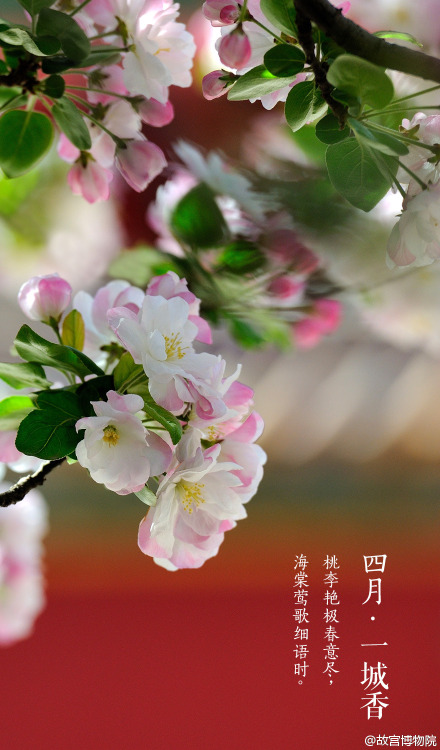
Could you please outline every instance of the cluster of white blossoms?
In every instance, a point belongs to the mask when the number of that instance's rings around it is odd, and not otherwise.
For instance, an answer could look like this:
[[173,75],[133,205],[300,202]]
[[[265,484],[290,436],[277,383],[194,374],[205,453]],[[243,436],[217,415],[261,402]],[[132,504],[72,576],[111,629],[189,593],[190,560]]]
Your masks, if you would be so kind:
[[402,166],[397,175],[399,182],[408,185],[403,212],[397,223],[392,230],[388,245],[387,263],[390,268],[413,265],[418,266],[428,265],[440,257],[440,150],[436,153],[425,146],[440,149],[440,115],[429,116],[418,112],[411,120],[403,120],[402,127],[419,140],[421,145],[410,146],[408,154],[400,158]]
[[[262,432],[262,419],[252,408],[253,391],[238,381],[240,365],[231,376],[225,377],[226,363],[222,358],[195,348],[195,342],[211,343],[211,331],[199,313],[200,301],[188,290],[186,281],[172,271],[152,279],[145,292],[124,281],[113,281],[98,290],[94,297],[85,292],[76,293],[72,305],[84,331],[81,355],[101,368],[102,375],[96,381],[87,377],[86,383],[46,392],[49,396],[73,400],[75,389],[105,382],[97,400],[91,399],[84,416],[72,424],[72,432],[78,435],[76,458],[94,480],[120,495],[135,493],[152,508],[140,524],[139,547],[159,564],[169,569],[200,567],[206,559],[216,554],[225,532],[246,516],[244,505],[255,493],[262,476],[266,455],[255,442]],[[20,307],[30,317],[57,327],[70,303],[66,282],[56,276],[32,279],[23,286],[19,296]],[[24,421],[18,430],[33,440],[33,428]],[[70,448],[64,454],[73,456]],[[146,484],[151,481],[156,491]]]
[[[44,606],[43,577],[41,567],[42,546],[41,541],[47,527],[46,510],[43,498],[36,490],[32,490],[24,500],[8,508],[0,508],[0,645],[5,646],[26,637],[30,634],[35,619]],[[3,482],[0,488],[2,492],[8,488]]]
[[67,83],[69,96],[74,98],[75,88],[81,94],[92,144],[89,150],[81,151],[69,141],[65,134],[61,134],[58,151],[62,159],[73,164],[68,176],[69,186],[91,203],[109,198],[109,184],[113,176],[112,167],[116,167],[129,186],[139,193],[166,167],[166,159],[161,149],[142,134],[142,126],[162,127],[171,121],[174,113],[169,97],[169,86],[188,87],[191,83],[191,70],[195,47],[193,37],[178,20],[179,5],[171,0],[92,0],[79,11],[76,17],[91,39],[97,38],[109,48],[119,50],[120,62],[88,70],[83,86]]

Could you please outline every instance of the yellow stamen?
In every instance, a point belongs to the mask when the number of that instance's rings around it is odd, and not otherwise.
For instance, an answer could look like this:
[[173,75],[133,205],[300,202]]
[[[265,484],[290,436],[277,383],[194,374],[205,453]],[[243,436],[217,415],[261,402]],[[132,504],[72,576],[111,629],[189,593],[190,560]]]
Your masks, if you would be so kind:
[[109,425],[103,429],[104,434],[103,440],[110,445],[114,446],[118,443],[119,439],[119,434],[116,427],[113,425]]
[[205,500],[201,493],[205,485],[201,483],[188,483],[182,480],[179,484],[179,488],[184,509],[191,515],[194,509],[193,506],[197,507],[205,502]]
[[181,359],[185,356],[184,352],[187,347],[182,347],[182,338],[180,334],[175,334],[173,333],[169,336],[164,336],[165,346],[165,351],[168,359],[172,359],[174,358]]

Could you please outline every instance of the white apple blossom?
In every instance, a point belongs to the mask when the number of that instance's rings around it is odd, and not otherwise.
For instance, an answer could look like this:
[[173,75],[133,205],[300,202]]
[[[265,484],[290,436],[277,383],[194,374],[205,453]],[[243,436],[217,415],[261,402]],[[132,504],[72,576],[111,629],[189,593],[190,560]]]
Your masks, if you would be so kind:
[[387,264],[389,268],[413,265],[418,266],[428,265],[440,257],[440,183],[437,184],[423,191],[410,200],[399,220],[392,230],[388,244],[387,255]]
[[76,424],[76,430],[85,430],[84,439],[77,444],[76,453],[79,463],[89,471],[94,481],[103,484],[110,490],[123,495],[139,491],[143,488],[150,477],[162,474],[167,468],[171,459],[171,450],[167,443],[154,433],[146,429],[137,415],[143,408],[143,399],[136,394],[121,395],[114,391],[108,391],[106,401],[91,402],[97,417],[82,417]]
[[105,3],[93,3],[86,10],[98,24],[110,31],[118,22],[123,24],[130,49],[123,59],[124,81],[127,90],[134,95],[141,94],[147,98],[153,98],[162,103],[168,101],[168,88],[172,85],[187,87],[191,84],[191,70],[195,47],[193,38],[182,23],[176,21],[179,14],[179,5],[171,0],[109,0]]
[[159,485],[156,506],[150,509],[139,528],[139,546],[144,553],[154,557],[155,562],[171,570],[200,567],[206,559],[215,555],[223,538],[223,533],[234,526],[237,520],[247,516],[237,489],[241,484],[240,479],[231,472],[239,467],[234,462],[218,461],[220,450],[219,444],[203,451],[194,435],[185,435],[176,451],[176,456],[168,474]]
[[[199,388],[209,379],[211,371],[217,364],[217,357],[207,353],[195,353],[192,344],[198,333],[198,327],[189,319],[190,308],[187,302],[180,297],[174,297],[168,300],[160,296],[146,295],[140,312],[136,314],[125,308],[115,308],[108,313],[109,322],[119,340],[130,353],[136,363],[142,364],[145,372],[149,379],[149,391],[156,402],[175,414],[181,414],[186,402],[193,403],[198,399]],[[227,409],[221,401],[222,410]]]
[[195,339],[204,343],[212,344],[212,334],[208,323],[200,315],[200,300],[193,293],[189,291],[186,279],[181,279],[172,270],[160,276],[152,278],[147,287],[146,294],[156,296],[161,296],[166,299],[170,299],[174,297],[180,297],[188,303],[189,307],[189,315],[188,319],[197,326],[198,332]]
[[[436,184],[440,178],[439,162],[431,161],[434,153],[421,146],[415,145],[409,147],[409,153],[400,157],[400,162],[426,184]],[[414,136],[423,144],[433,146],[440,143],[440,115],[429,115],[419,112],[410,120],[404,119],[402,125],[407,131],[417,127],[417,131]],[[413,197],[422,191],[422,185],[407,172],[402,166],[398,171],[397,178],[401,183],[408,184],[407,200]]]
[[145,294],[140,288],[132,286],[127,281],[115,280],[100,288],[93,298],[89,293],[81,291],[76,294],[73,301],[73,307],[81,313],[85,326],[85,339],[83,351],[100,366],[104,366],[109,356],[102,351],[101,347],[118,341],[109,325],[107,317],[108,310],[114,307],[125,307],[136,312],[141,308]]
[[266,213],[274,204],[268,203],[267,195],[259,195],[252,187],[251,183],[246,177],[230,167],[220,155],[211,151],[205,158],[197,148],[184,141],[179,141],[174,148],[175,152],[184,163],[192,174],[196,176],[200,182],[207,184],[215,194],[233,199],[240,208],[255,220],[263,220]]

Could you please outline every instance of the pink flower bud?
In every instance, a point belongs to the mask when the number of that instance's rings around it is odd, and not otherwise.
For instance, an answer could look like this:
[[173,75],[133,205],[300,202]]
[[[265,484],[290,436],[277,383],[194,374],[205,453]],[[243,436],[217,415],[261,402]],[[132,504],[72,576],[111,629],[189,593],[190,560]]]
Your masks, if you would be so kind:
[[234,81],[234,79],[228,79],[229,74],[221,70],[215,70],[203,77],[202,84],[202,88],[204,99],[211,100],[217,98],[227,93],[230,86]]
[[90,203],[109,199],[109,183],[112,179],[113,175],[111,171],[94,161],[88,161],[85,167],[79,160],[73,166],[69,172],[67,178],[69,186],[74,194],[81,195]]
[[162,103],[153,98],[149,99],[145,99],[139,106],[139,114],[143,122],[154,127],[162,127],[169,124],[174,119],[174,109],[172,103],[169,101]]
[[46,323],[49,323],[51,318],[58,321],[63,313],[70,303],[72,290],[71,285],[57,274],[47,275],[48,276],[33,277],[22,285],[18,294],[18,301],[21,308],[25,315],[31,319]]
[[126,148],[118,148],[116,154],[116,165],[127,183],[137,192],[142,192],[154,178],[160,174],[168,163],[161,149],[156,145],[143,138],[140,138],[135,140],[127,141]]
[[251,57],[252,51],[250,42],[248,38],[241,29],[238,28],[229,34],[221,38],[218,48],[218,52],[221,62],[228,67],[236,69],[240,69],[246,65]]
[[204,15],[211,23],[213,27],[219,27],[234,24],[239,18],[241,10],[239,5],[233,0],[206,0],[203,5],[203,11]]

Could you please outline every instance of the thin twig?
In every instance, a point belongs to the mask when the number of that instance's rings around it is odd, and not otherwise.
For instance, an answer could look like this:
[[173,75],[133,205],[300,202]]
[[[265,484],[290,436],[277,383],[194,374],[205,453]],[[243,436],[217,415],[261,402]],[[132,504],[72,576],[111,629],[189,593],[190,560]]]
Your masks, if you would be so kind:
[[27,495],[29,491],[43,484],[48,474],[59,465],[65,461],[65,458],[60,458],[45,464],[38,470],[31,475],[22,478],[15,484],[6,491],[0,494],[0,507],[7,507],[21,501]]

